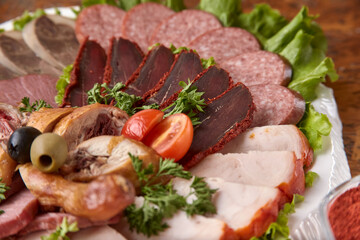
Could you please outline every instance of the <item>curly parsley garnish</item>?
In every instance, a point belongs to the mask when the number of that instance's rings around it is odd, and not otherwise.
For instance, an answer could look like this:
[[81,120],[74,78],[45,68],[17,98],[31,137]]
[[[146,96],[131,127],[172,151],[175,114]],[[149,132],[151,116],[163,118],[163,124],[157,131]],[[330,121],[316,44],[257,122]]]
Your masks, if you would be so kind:
[[79,231],[79,229],[77,225],[77,222],[75,222],[69,225],[69,224],[66,217],[64,217],[60,226],[57,227],[55,232],[52,233],[48,236],[41,236],[41,240],[70,240],[70,239],[66,234],[70,232],[75,232]]
[[22,31],[26,24],[35,19],[41,16],[46,15],[45,11],[42,9],[38,9],[33,13],[28,13],[30,12],[26,10],[20,17],[15,20],[14,19],[13,26],[14,30],[21,31]]
[[[11,188],[9,187],[4,183],[2,181],[1,183],[2,179],[3,178],[0,178],[0,201],[1,203],[1,201],[6,199],[5,196],[5,192]],[[0,210],[0,215],[4,213],[4,211],[2,210]]]
[[28,112],[30,113],[34,111],[37,111],[44,107],[47,108],[52,108],[51,105],[50,105],[43,100],[42,99],[38,100],[37,100],[31,104],[29,98],[30,97],[25,97],[21,100],[21,104],[22,102],[23,106],[19,107],[19,109],[22,112]]

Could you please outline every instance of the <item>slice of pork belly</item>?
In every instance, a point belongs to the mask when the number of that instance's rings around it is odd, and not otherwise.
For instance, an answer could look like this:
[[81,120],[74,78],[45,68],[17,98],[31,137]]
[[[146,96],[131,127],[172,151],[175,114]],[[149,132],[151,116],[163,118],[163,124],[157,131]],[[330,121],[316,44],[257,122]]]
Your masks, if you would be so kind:
[[193,141],[186,155],[178,162],[186,168],[189,168],[195,165],[205,157],[210,154],[218,151],[223,148],[224,144],[232,139],[247,129],[251,124],[254,107],[251,95],[248,89],[242,84],[238,84],[211,102],[206,106],[205,111],[198,114],[200,124],[194,127]]
[[[173,217],[165,220],[165,222],[170,226],[165,231],[161,232],[156,236],[152,236],[149,238],[142,234],[130,231],[129,226],[125,218],[118,224],[117,223],[114,227],[129,240],[144,240],[148,239],[157,240],[166,240],[170,239],[175,240],[186,240],[190,239],[209,240],[225,240],[236,239],[234,232],[229,227],[224,221],[217,219],[209,217],[204,217],[200,215],[188,216],[182,211],[178,211]],[[138,197],[135,199],[135,203],[137,206],[141,206],[143,202],[143,197]]]
[[294,152],[286,151],[252,151],[247,153],[234,153],[224,154],[218,153],[209,155],[198,164],[190,170],[194,175],[202,177],[220,177],[226,181],[252,185],[266,186],[277,188],[282,191],[285,195],[286,200],[291,200],[294,193],[295,194],[303,194],[305,187],[305,181],[302,161],[296,158]]
[[79,44],[76,38],[74,30],[75,24],[74,20],[57,15],[46,15],[35,19],[26,25],[23,30],[23,37],[28,46],[41,58],[52,65],[62,69],[66,66],[73,63],[79,48]]
[[175,13],[173,10],[161,4],[151,2],[147,2],[142,4],[139,4],[127,11],[123,19],[121,29],[122,36],[138,43],[141,48],[143,52],[147,52],[150,45],[150,37],[154,30],[160,22]]
[[113,38],[107,55],[107,60],[106,64],[104,77],[103,82],[108,84],[111,88],[118,82],[125,84],[127,80],[131,77],[142,61],[144,56],[143,53],[136,43],[130,41],[123,38]]
[[68,104],[79,107],[87,105],[87,92],[97,83],[102,83],[102,81],[104,74],[106,62],[106,56],[105,52],[101,46],[94,41],[86,40],[82,45],[77,56],[71,73],[70,82],[68,86],[66,87],[63,101],[63,105]]
[[292,70],[290,65],[285,59],[278,55],[274,53],[266,51],[256,51],[237,55],[221,63],[221,67],[225,69],[230,72],[234,82],[241,82],[248,86],[260,84],[276,84],[284,86],[287,86],[291,78]]
[[251,127],[256,127],[270,125],[292,124],[296,124],[300,121],[304,114],[305,110],[305,101],[301,95],[297,92],[286,87],[280,85],[270,84],[260,84],[262,85],[249,86],[249,89],[253,97],[253,100],[256,107],[254,114],[254,118]]
[[202,58],[207,58],[214,57],[215,61],[220,64],[227,59],[244,53],[256,51],[260,50],[260,45],[256,38],[249,32],[245,30],[240,28],[230,27],[221,27],[204,33],[191,41],[188,46],[191,48],[196,50]]
[[7,103],[11,105],[17,106],[21,101],[24,97],[29,97],[31,103],[37,100],[43,99],[45,101],[53,107],[58,106],[55,102],[54,98],[57,93],[56,87],[57,78],[52,76],[46,75],[25,75],[17,78],[5,80],[0,81],[0,89],[4,89],[3,90],[0,95],[0,102]]
[[[180,81],[187,82],[194,79],[197,75],[203,71],[201,61],[199,55],[193,51],[188,51],[184,50],[175,56],[174,62],[169,71],[159,82],[154,88],[144,95],[144,99],[150,97],[145,104],[150,104],[155,103],[161,105],[169,98],[174,94],[182,90],[182,87],[178,85]],[[219,85],[219,89],[221,90],[221,85]]]
[[147,54],[138,68],[126,83],[127,88],[125,92],[130,94],[134,94],[138,96],[142,96],[156,86],[161,79],[170,69],[173,63],[174,59],[174,55],[171,50],[161,45],[155,47]]
[[[205,178],[205,181],[211,189],[217,189],[216,193],[213,196],[212,201],[216,208],[216,214],[210,216],[228,224],[230,228],[233,228],[239,239],[249,239],[254,236],[259,237],[266,231],[272,222],[276,221],[279,209],[279,202],[281,198],[281,193],[278,189],[264,186],[256,186],[230,182],[228,182],[220,178]],[[173,180],[174,188],[178,193],[185,196],[190,193],[190,186],[192,181],[177,178]]]
[[226,144],[223,150],[220,151],[223,153],[245,153],[251,151],[294,151],[297,158],[302,160],[304,166],[308,167],[311,166],[313,159],[313,151],[309,144],[308,140],[304,134],[294,125],[271,125],[273,126],[256,127],[248,130],[242,134],[235,138],[230,142]]
[[43,60],[36,55],[27,45],[24,41],[21,32],[17,31],[9,31],[0,34],[0,63],[2,64],[16,73],[21,75],[32,74],[48,74],[56,76],[61,76],[61,71]]
[[28,224],[33,220],[38,210],[38,202],[36,198],[31,194],[29,190],[25,189],[20,192],[12,196],[4,202],[0,204],[0,209],[4,211],[0,218],[0,239],[17,233]]

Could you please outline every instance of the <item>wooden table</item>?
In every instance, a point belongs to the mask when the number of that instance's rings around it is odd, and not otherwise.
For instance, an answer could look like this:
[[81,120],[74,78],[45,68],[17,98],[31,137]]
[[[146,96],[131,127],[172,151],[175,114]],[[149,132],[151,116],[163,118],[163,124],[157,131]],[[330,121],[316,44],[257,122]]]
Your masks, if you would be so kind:
[[[289,19],[296,15],[300,8],[304,5],[308,6],[311,14],[321,14],[317,21],[322,27],[328,39],[328,55],[333,58],[337,71],[340,76],[339,80],[334,83],[327,83],[327,85],[333,88],[343,126],[343,136],[345,149],[351,170],[353,176],[360,174],[360,88],[360,0],[285,0],[281,1],[275,0],[243,0],[243,8],[245,12],[251,10],[254,4],[262,2],[267,2],[274,8],[278,9],[283,15]],[[60,6],[71,6],[80,4],[82,0],[0,0],[0,22],[6,21],[22,14],[24,10],[33,11],[38,8],[44,8]],[[186,0],[187,5],[194,5],[192,0]]]

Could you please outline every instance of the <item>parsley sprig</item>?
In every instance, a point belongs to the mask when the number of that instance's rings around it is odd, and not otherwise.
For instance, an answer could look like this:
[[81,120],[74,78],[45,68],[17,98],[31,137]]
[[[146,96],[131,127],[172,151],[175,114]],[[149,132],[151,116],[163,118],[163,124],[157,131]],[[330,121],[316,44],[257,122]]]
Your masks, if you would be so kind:
[[[182,166],[169,159],[160,159],[158,172],[155,172],[152,163],[145,167],[143,165],[143,161],[137,157],[129,154],[135,171],[141,184],[141,193],[144,198],[142,206],[138,207],[134,204],[130,205],[124,210],[131,230],[135,230],[137,233],[141,233],[149,237],[155,235],[169,227],[163,219],[172,217],[177,211],[182,210],[186,212],[189,216],[196,214],[216,213],[215,207],[211,201],[212,197],[216,190],[209,188],[203,178],[195,177],[190,187],[191,189],[190,193],[186,196],[179,195],[173,187],[172,180],[166,184],[158,183],[162,177],[167,176],[183,178],[188,180],[192,178],[191,173],[184,170]],[[195,195],[197,198],[190,203],[187,202],[188,197]]]
[[25,97],[21,100],[21,104],[22,102],[23,106],[19,107],[19,109],[22,112],[28,112],[30,113],[34,111],[37,111],[44,107],[47,108],[52,108],[51,105],[50,105],[43,100],[42,99],[38,100],[37,100],[31,104],[30,101],[29,97]]
[[41,236],[41,240],[70,240],[70,239],[66,234],[70,232],[75,232],[79,231],[79,229],[77,225],[77,222],[75,222],[69,225],[69,224],[66,217],[64,217],[60,226],[57,227],[55,232],[52,233],[48,236]]
[[[5,182],[4,184],[2,181],[2,178],[0,178],[0,203],[1,201],[6,199],[5,196],[5,192],[11,188],[7,186]],[[2,210],[0,210],[0,215],[4,213],[4,211]]]

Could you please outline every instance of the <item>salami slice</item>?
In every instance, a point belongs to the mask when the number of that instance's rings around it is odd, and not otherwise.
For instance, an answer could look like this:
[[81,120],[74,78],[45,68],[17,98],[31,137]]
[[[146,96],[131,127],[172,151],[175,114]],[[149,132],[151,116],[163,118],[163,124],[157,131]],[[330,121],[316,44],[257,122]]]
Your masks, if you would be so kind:
[[[194,39],[204,33],[211,30],[221,27],[221,25],[217,18],[211,14],[200,10],[188,9],[190,10],[184,10],[172,15],[160,23],[154,31],[151,38],[150,42],[151,44],[160,43],[165,44],[163,45],[168,46],[172,43],[177,47],[186,46]],[[200,54],[201,58],[203,56]]]
[[222,67],[230,72],[234,82],[241,82],[248,86],[260,84],[276,84],[280,85],[287,86],[291,78],[292,71],[289,63],[284,59],[280,56],[274,53],[266,51],[257,51],[239,55],[229,59],[221,64]]
[[243,53],[256,51],[260,50],[260,45],[256,38],[252,34],[245,30],[240,28],[226,27],[222,27],[204,33],[193,40],[189,43],[189,47],[196,50],[202,58],[214,57],[215,61],[220,64],[225,60]]
[[97,41],[106,51],[110,44],[110,39],[115,36],[116,37],[121,37],[121,26],[123,18],[125,15],[125,11],[117,7],[109,5],[103,4],[98,5],[94,5],[86,8],[81,11],[76,21],[75,30],[76,36],[79,42],[83,43],[88,36],[90,40]]
[[150,2],[146,3],[140,4],[134,7],[125,14],[122,24],[122,28],[121,32],[122,36],[132,41],[135,41],[145,53],[148,51],[149,43],[151,35],[154,30],[161,21],[175,13],[174,11],[164,5]]
[[297,124],[301,119],[305,111],[305,102],[301,95],[294,91],[283,86],[272,84],[264,84],[260,85],[250,86],[249,89],[253,97],[253,99],[256,109],[254,113],[254,118],[251,127],[271,125]]

